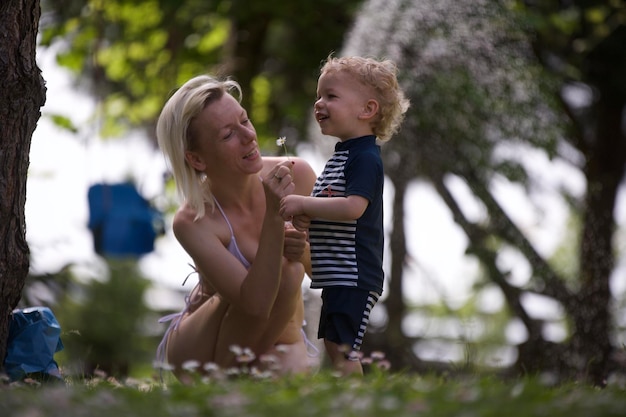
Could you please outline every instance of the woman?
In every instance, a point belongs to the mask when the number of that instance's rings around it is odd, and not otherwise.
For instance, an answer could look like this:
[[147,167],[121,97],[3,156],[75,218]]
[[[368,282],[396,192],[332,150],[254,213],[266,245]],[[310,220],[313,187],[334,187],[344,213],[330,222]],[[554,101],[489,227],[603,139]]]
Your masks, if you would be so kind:
[[200,364],[213,363],[224,369],[237,365],[236,346],[249,349],[255,354],[254,366],[263,367],[263,356],[276,358],[278,371],[283,373],[302,372],[309,368],[305,339],[301,328],[304,318],[301,286],[304,274],[304,264],[309,265],[306,235],[285,223],[279,212],[280,198],[291,193],[309,195],[316,178],[312,169],[305,161],[295,158],[261,157],[255,130],[244,109],[240,105],[241,89],[234,80],[221,81],[209,76],[199,76],[188,81],[167,101],[158,120],[157,135],[159,145],[169,162],[182,203],[173,220],[173,230],[176,238],[193,260],[200,279],[187,301],[187,307],[175,317],[162,342],[160,359],[174,366],[174,372],[180,379],[184,374],[181,366],[188,361],[196,361]]

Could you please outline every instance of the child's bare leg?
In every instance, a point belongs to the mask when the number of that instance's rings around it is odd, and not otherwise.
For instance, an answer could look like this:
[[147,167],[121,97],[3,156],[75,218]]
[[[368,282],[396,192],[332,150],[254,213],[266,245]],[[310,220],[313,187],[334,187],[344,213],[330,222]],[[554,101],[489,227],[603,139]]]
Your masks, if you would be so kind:
[[363,375],[363,370],[358,356],[348,358],[351,349],[344,345],[339,345],[333,342],[326,340],[324,340],[325,347],[335,370],[339,371],[343,376],[352,375]]

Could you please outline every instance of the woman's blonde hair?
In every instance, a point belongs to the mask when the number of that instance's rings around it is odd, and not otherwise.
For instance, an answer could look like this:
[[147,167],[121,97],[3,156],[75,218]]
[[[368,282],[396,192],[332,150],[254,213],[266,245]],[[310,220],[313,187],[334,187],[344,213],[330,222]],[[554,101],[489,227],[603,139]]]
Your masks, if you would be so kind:
[[320,71],[320,75],[342,72],[348,73],[364,86],[370,87],[374,90],[379,106],[379,117],[372,122],[372,130],[380,141],[387,142],[398,131],[410,104],[400,87],[397,78],[397,66],[392,60],[378,60],[371,58],[357,56],[341,57],[334,57],[330,54],[324,63]]
[[201,75],[191,79],[179,88],[169,99],[164,106],[159,117],[156,128],[157,141],[168,162],[175,181],[178,195],[184,201],[196,212],[195,220],[203,217],[205,213],[205,202],[213,207],[214,202],[209,181],[203,173],[195,170],[187,161],[185,157],[185,152],[194,149],[197,144],[190,126],[193,121],[206,106],[218,100],[226,94],[236,92],[236,98],[241,101],[242,94],[240,85],[235,80],[220,80],[208,75]]

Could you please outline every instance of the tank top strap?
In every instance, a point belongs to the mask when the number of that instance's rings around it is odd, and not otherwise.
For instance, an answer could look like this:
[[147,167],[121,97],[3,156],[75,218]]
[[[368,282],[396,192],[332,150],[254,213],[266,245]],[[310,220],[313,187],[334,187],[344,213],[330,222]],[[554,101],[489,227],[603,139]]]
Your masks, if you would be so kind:
[[226,215],[218,201],[214,197],[214,201],[217,207],[225,220],[228,227],[230,231],[231,237],[231,242],[234,237],[234,232],[232,227]]
[[243,255],[240,250],[237,244],[233,229],[225,213],[221,207],[218,201],[214,198],[215,203],[226,222],[229,228],[231,236],[230,242],[227,248],[229,252],[239,260],[247,270],[251,266],[250,262]]

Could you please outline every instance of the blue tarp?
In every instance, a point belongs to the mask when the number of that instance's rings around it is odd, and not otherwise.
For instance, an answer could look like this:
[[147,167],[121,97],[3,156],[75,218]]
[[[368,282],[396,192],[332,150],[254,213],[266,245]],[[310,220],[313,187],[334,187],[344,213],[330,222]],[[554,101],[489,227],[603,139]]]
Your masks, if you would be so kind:
[[147,200],[139,194],[134,185],[129,183],[121,183],[117,184],[95,184],[88,189],[88,197],[90,214],[88,226],[94,236],[94,246],[97,253],[105,256],[118,257],[137,257],[152,252],[154,248],[154,241],[158,234],[162,233],[163,221],[161,214],[151,206]]

